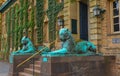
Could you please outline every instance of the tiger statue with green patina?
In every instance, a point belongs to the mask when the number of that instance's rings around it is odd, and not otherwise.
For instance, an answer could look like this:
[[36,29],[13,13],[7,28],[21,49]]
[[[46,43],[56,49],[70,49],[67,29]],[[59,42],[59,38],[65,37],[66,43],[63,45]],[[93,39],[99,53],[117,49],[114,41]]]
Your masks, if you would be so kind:
[[68,54],[83,54],[90,55],[91,52],[93,54],[94,53],[95,55],[96,51],[96,46],[91,42],[87,41],[83,41],[76,43],[75,42],[73,37],[72,36],[71,32],[66,28],[62,28],[61,30],[60,28],[59,35],[60,39],[62,42],[62,44],[61,49],[46,53],[45,55],[44,53],[41,55],[46,56],[56,56]]
[[12,63],[13,63],[13,59],[14,55],[21,55],[34,54],[36,50],[36,49],[33,44],[32,42],[28,37],[24,36],[23,38],[22,36],[21,43],[23,46],[21,50],[11,52],[9,59],[9,62]]

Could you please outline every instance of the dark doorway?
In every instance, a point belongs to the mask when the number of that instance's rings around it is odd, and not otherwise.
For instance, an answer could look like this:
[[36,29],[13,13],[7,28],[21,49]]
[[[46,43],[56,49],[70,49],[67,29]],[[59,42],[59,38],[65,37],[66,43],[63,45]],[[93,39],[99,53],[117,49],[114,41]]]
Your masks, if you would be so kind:
[[80,39],[84,40],[88,40],[88,5],[84,3],[80,2],[79,1],[79,5],[80,9],[79,7],[80,17],[79,16],[80,19]]

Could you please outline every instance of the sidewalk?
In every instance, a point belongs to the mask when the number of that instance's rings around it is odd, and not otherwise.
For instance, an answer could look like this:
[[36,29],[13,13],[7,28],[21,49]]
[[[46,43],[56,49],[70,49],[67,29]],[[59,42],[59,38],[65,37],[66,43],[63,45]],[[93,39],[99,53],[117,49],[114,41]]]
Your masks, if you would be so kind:
[[1,61],[0,62],[0,76],[8,76],[9,68],[9,63]]

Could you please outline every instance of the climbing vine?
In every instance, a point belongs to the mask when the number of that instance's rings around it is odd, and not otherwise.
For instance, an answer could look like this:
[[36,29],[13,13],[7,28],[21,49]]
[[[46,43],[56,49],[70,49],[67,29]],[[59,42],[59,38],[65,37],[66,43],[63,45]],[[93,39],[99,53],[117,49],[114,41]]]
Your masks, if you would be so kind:
[[35,22],[35,18],[34,14],[35,16],[34,7],[34,0],[31,4],[31,8],[30,17],[31,17],[29,22],[29,26],[31,29],[31,35],[32,33],[31,38],[31,39],[34,43],[34,37],[32,35],[34,34],[34,30]]
[[43,41],[43,29],[44,15],[44,1],[42,0],[36,0],[36,18],[37,30],[38,28],[37,33],[37,39],[38,43],[42,43]]
[[[0,44],[1,42],[2,43],[2,14],[0,12]],[[0,48],[1,49],[2,44],[1,44]],[[1,52],[2,51],[0,51],[0,52]]]
[[18,4],[16,5],[15,6],[15,19],[16,17],[15,22],[15,32],[14,30],[15,34],[15,50],[19,49],[18,48],[19,40],[18,42],[19,37],[18,39],[19,34],[18,36],[19,28],[19,8]]
[[[16,4],[15,6],[10,8],[10,9],[6,14],[6,18],[5,22],[6,20],[7,34],[7,40],[8,44],[7,42],[8,48],[8,50],[10,50],[10,46],[11,42],[12,42],[12,47],[13,49],[15,47],[17,51],[19,46],[21,47],[21,46],[20,42],[23,35],[23,29],[26,29],[27,30],[30,26],[33,30],[34,24],[35,26],[34,17],[34,12],[35,14],[34,10],[34,6],[32,4],[31,13],[31,18],[29,22],[28,15],[29,15],[28,10],[30,3],[29,2],[31,1],[27,0],[19,0],[20,4],[21,5]],[[12,41],[10,41],[10,37],[13,37],[11,39]],[[39,0],[37,1],[41,2]]]
[[7,33],[7,43],[8,41],[7,46],[8,46],[7,49],[9,52],[10,48],[10,32],[11,20],[10,21],[11,15],[11,10],[9,10],[6,15],[6,21]]
[[[19,39],[18,37],[19,42],[21,42],[21,39],[23,35],[23,31],[24,27],[23,29],[24,25],[23,27],[24,14],[24,1],[26,0],[20,0],[20,13],[19,17],[20,15],[20,19],[19,32],[19,37],[18,35]],[[22,47],[21,43],[20,45],[19,43],[18,46]]]
[[14,48],[14,40],[15,42],[14,38],[15,39],[14,35],[15,23],[15,7],[14,7],[12,8],[11,9],[11,24],[12,28],[11,28],[12,40],[12,48]]
[[55,27],[56,23],[56,19],[59,12],[63,9],[63,4],[65,3],[57,3],[56,0],[48,0],[48,6],[47,15],[49,19],[49,41],[52,42],[56,39],[56,25]]
[[34,7],[32,3],[31,7],[31,11],[30,15],[31,13],[30,23],[31,24],[29,24],[32,29],[35,25],[34,16],[35,18],[34,14],[35,12],[34,11]]
[[[10,48],[10,33],[12,36],[12,49],[14,45],[15,46],[17,51],[18,47],[19,45],[20,47],[20,42],[23,35],[23,29],[26,29],[26,31],[29,27],[33,29],[35,25],[35,21],[34,16],[35,18],[34,14],[35,15],[34,5],[32,3],[31,11],[30,15],[31,15],[30,21],[29,22],[28,15],[29,15],[28,11],[29,5],[30,5],[29,0],[19,0],[20,4],[21,5],[16,4],[15,7],[10,8],[11,10],[7,12],[6,17],[7,34],[8,38],[7,39],[8,44],[8,48]],[[42,42],[43,44],[43,29],[44,17],[44,13],[48,13],[47,14],[47,15],[49,19],[49,41],[52,42],[56,39],[56,19],[58,14],[63,8],[63,3],[57,3],[56,0],[48,0],[48,10],[45,12],[44,11],[44,1],[42,0],[36,0],[36,17],[37,33],[37,43],[41,44]],[[12,28],[12,32],[11,30]]]
[[[24,0],[20,0],[20,26],[23,26],[23,10],[24,10],[23,6]],[[22,30],[22,27],[21,28]]]
[[24,22],[23,26],[24,24],[23,28],[26,29],[26,33],[29,34],[27,33],[28,31],[28,13],[29,1],[27,0],[25,0],[24,8],[23,12],[24,10]]

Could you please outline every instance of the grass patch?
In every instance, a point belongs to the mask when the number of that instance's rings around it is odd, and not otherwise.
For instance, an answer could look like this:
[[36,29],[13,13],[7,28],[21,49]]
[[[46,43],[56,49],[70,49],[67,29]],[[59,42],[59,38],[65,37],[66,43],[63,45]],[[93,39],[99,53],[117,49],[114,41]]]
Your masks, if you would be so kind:
[[0,58],[0,61],[4,59],[2,58]]

